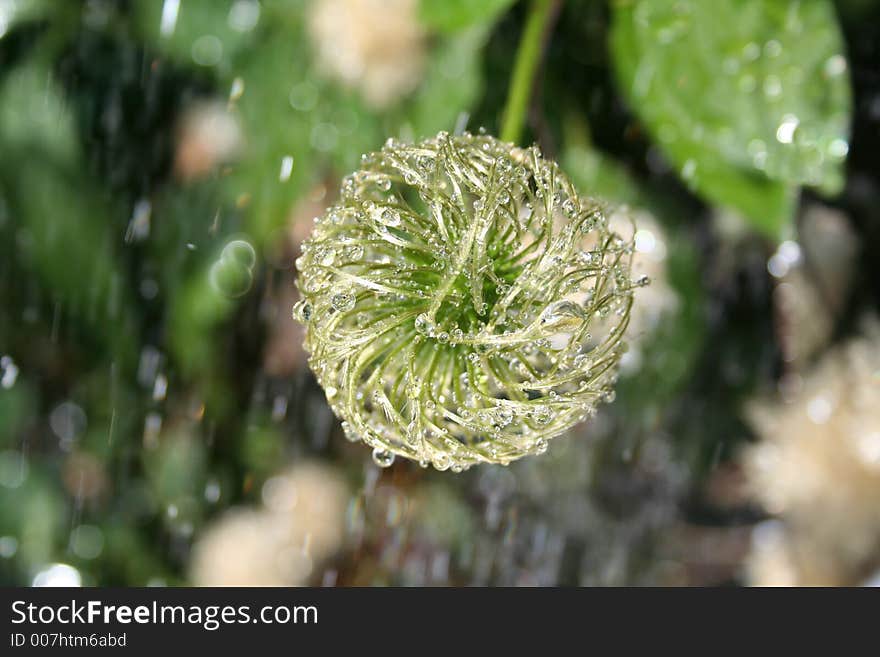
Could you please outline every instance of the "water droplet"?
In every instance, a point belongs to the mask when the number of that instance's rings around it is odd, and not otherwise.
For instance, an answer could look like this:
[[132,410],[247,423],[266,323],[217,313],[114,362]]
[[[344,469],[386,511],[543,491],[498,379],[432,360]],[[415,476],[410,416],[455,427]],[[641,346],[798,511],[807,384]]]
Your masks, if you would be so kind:
[[778,57],[782,52],[782,46],[779,41],[774,39],[769,41],[765,43],[764,48],[764,52],[768,57],[773,58]]
[[336,125],[332,123],[322,122],[315,124],[312,128],[310,135],[310,143],[316,149],[323,152],[329,152],[334,150],[337,146],[339,135],[339,131]]
[[253,283],[253,275],[248,268],[234,260],[221,259],[213,264],[209,272],[210,281],[215,290],[224,296],[231,298],[237,298],[247,293]]
[[160,33],[162,37],[168,37],[174,32],[178,18],[180,2],[180,0],[165,0],[162,9],[160,23]]
[[294,161],[292,156],[289,155],[282,158],[281,166],[279,174],[279,182],[285,182],[289,180],[292,174],[293,166]]
[[194,41],[191,50],[191,56],[194,62],[198,65],[208,67],[217,65],[221,60],[223,56],[223,48],[222,43],[219,38],[214,35],[203,35]]
[[847,68],[847,62],[845,57],[839,53],[827,59],[825,65],[824,70],[826,75],[830,77],[838,76],[844,73]]
[[55,563],[49,565],[37,572],[32,581],[32,587],[79,587],[82,583],[82,579],[79,571],[72,566],[62,563]]
[[769,98],[775,98],[780,96],[782,92],[782,84],[780,78],[775,75],[769,75],[764,79],[763,90],[764,94]]
[[394,463],[395,457],[394,453],[388,451],[380,448],[375,448],[372,453],[372,458],[375,464],[380,467],[385,468],[389,467]]
[[346,439],[350,442],[358,442],[360,439],[360,437],[348,421],[343,421],[341,425]]
[[312,308],[311,304],[304,300],[300,300],[293,306],[293,319],[303,322],[308,322],[312,316]]
[[317,104],[319,95],[317,87],[310,82],[307,81],[293,85],[289,95],[289,101],[291,106],[298,111],[307,112],[313,110]]
[[381,220],[386,226],[395,227],[399,226],[401,223],[401,218],[399,213],[395,210],[389,208],[385,208],[381,213]]
[[4,389],[10,389],[16,382],[19,371],[11,356],[3,355],[5,356],[0,357],[0,386]]
[[416,317],[415,322],[415,329],[420,333],[426,335],[430,335],[432,331],[433,327],[432,323],[426,314],[422,313]]
[[88,423],[86,414],[81,407],[70,401],[65,401],[54,408],[49,415],[49,424],[54,434],[58,437],[60,448],[65,451],[69,451],[78,437],[85,431]]
[[340,312],[345,312],[350,310],[355,307],[356,300],[353,294],[345,292],[335,293],[331,298],[331,304],[333,308]]
[[422,382],[419,377],[415,377],[408,381],[406,391],[408,397],[413,398],[417,398],[420,396],[422,389]]
[[69,544],[71,551],[78,557],[82,559],[89,560],[97,558],[102,552],[104,545],[104,534],[98,526],[84,524],[76,527],[71,533]]
[[760,55],[761,51],[760,47],[757,43],[751,42],[744,46],[743,51],[743,58],[747,61],[753,61],[757,60]]
[[776,134],[776,140],[783,144],[790,144],[793,140],[795,132],[799,124],[799,120],[796,116],[786,113],[777,129]]
[[260,3],[256,0],[236,0],[232,5],[229,12],[227,21],[230,27],[234,30],[240,32],[249,32],[256,26],[260,16]]
[[9,536],[2,536],[0,539],[0,558],[8,559],[13,557],[18,550],[18,541],[15,537]]
[[831,141],[828,147],[828,153],[832,158],[839,159],[845,158],[849,150],[849,144],[843,139],[838,138]]
[[554,414],[550,407],[542,405],[536,407],[532,410],[531,415],[532,419],[539,425],[544,425],[548,424],[552,421]]
[[497,424],[501,427],[505,427],[511,424],[513,420],[514,414],[509,408],[502,406],[497,409],[495,415]]
[[250,270],[256,265],[256,252],[253,246],[249,242],[240,239],[236,239],[229,242],[223,249],[221,253],[221,259],[228,260],[232,260],[240,264]]
[[682,177],[686,180],[691,180],[694,176],[696,172],[697,166],[696,161],[692,159],[688,159],[683,165],[681,173]]

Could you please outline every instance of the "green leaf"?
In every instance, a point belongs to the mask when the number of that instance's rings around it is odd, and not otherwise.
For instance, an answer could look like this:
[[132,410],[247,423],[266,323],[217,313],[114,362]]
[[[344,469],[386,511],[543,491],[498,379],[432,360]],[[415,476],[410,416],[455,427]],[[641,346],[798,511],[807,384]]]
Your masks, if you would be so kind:
[[[308,42],[302,38],[302,32],[291,28],[267,36],[264,45],[239,62],[236,70],[244,82],[244,92],[236,105],[244,130],[246,146],[243,156],[234,166],[223,188],[233,199],[247,198],[245,229],[258,243],[263,243],[273,231],[283,226],[296,202],[311,185],[325,174],[332,163],[338,172],[346,172],[356,166],[362,153],[376,148],[381,142],[381,133],[375,116],[366,110],[359,96],[313,74],[310,64]],[[281,176],[285,161],[291,163],[289,172]]]
[[[20,245],[15,254],[15,260],[52,290],[54,300],[62,304],[67,315],[74,319],[93,343],[108,346],[124,366],[134,357],[132,323],[136,317],[127,294],[125,271],[117,252],[114,219],[118,219],[118,209],[102,195],[98,183],[88,175],[74,127],[74,119],[69,106],[46,66],[29,61],[12,73],[0,88],[0,151],[5,155],[0,161],[0,196],[6,196],[14,222],[20,229]],[[112,323],[116,330],[106,330]]]
[[234,55],[254,43],[257,24],[262,20],[260,3],[253,0],[185,0],[179,3],[163,2],[155,0],[136,0],[133,6],[133,20],[139,35],[167,55],[179,62],[224,72],[228,72]]
[[808,185],[832,195],[843,186],[843,161],[847,152],[852,99],[841,35],[832,4],[826,0],[716,0],[708,3],[695,0],[619,0],[614,7],[611,45],[618,80],[631,105],[683,179],[708,201],[738,210],[764,233],[776,237],[791,218],[797,186]]
[[441,130],[452,130],[460,113],[471,109],[480,94],[483,83],[479,54],[487,38],[487,29],[475,28],[441,42],[433,56],[423,82],[408,108],[407,115],[416,138],[431,136]]
[[596,150],[577,146],[568,148],[563,154],[562,165],[582,194],[599,198],[618,204],[644,205],[643,192],[620,163]]
[[420,18],[427,27],[445,32],[451,32],[477,24],[487,24],[492,22],[513,4],[513,0],[421,0],[419,11]]
[[0,142],[7,149],[37,150],[68,166],[79,166],[81,154],[73,116],[54,81],[50,79],[48,66],[41,63],[30,62],[13,70],[0,87]]

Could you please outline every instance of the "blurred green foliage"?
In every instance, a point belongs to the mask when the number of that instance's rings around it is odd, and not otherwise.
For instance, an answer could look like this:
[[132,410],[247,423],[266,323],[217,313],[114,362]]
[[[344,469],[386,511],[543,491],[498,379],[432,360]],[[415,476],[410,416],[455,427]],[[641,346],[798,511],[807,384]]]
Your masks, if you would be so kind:
[[420,0],[420,17],[427,27],[446,32],[454,31],[477,24],[485,24],[491,22],[512,5],[514,0],[484,0],[480,2],[474,2],[467,0]]
[[614,4],[611,46],[622,91],[687,184],[709,201],[739,211],[760,230],[774,239],[790,231],[798,187],[806,184],[832,195],[843,186],[843,162],[847,151],[852,100],[843,43],[831,1],[720,0],[712,2],[669,0],[617,0]]
[[[339,180],[389,137],[415,139],[454,129],[496,129],[525,7],[512,1],[421,0],[417,14],[427,35],[425,70],[414,90],[382,110],[318,69],[304,0],[182,0],[171,21],[161,0],[109,1],[0,0],[0,356],[10,356],[18,374],[0,389],[0,537],[15,537],[13,556],[0,555],[0,581],[25,584],[48,563],[61,560],[80,569],[87,584],[183,583],[189,542],[220,509],[258,497],[261,483],[291,456],[315,450],[335,459],[360,482],[362,449],[348,454],[321,396],[304,373],[282,381],[263,371],[271,292],[290,285],[290,265],[268,262],[303,205],[331,202]],[[681,303],[644,345],[644,369],[621,382],[618,403],[608,407],[621,431],[604,434],[588,459],[546,465],[545,482],[563,470],[572,491],[587,494],[581,478],[622,471],[623,455],[660,433],[674,431],[683,453],[698,452],[703,468],[715,447],[703,426],[716,422],[726,437],[743,433],[734,422],[737,401],[773,368],[764,288],[750,295],[711,287],[717,264],[705,251],[709,213],[724,207],[738,212],[771,241],[790,232],[801,186],[832,194],[840,190],[853,101],[841,34],[831,2],[774,0],[618,0],[608,3],[565,2],[536,90],[527,133],[561,162],[583,192],[652,213],[667,234],[669,279]],[[206,101],[233,116],[244,142],[235,156],[194,180],[175,174],[180,126],[188,111]],[[484,524],[465,479],[440,479],[423,488],[420,534],[466,548]],[[765,244],[757,239],[732,249],[736,267],[765,277]],[[63,445],[51,417],[70,412],[72,403],[87,420]],[[657,173],[645,152],[657,147],[686,187]],[[852,0],[841,9],[863,21],[868,3]],[[273,401],[280,397],[289,405],[284,421],[274,418]],[[550,502],[533,501],[535,509],[561,514]],[[254,257],[238,249],[237,240],[252,244]]]

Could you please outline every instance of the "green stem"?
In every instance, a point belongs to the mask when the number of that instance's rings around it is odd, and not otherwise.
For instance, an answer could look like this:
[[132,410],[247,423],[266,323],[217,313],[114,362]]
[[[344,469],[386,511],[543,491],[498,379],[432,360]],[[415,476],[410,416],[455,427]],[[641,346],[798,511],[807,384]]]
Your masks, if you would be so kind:
[[520,140],[528,109],[532,86],[537,68],[543,52],[544,35],[551,21],[556,0],[531,0],[531,4],[522,36],[519,45],[504,112],[500,139],[517,144]]

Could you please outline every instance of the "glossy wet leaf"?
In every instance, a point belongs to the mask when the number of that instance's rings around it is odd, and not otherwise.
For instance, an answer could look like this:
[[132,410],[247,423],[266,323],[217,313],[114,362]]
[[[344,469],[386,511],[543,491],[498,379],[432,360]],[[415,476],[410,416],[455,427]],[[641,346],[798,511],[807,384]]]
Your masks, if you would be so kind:
[[513,0],[421,0],[419,10],[420,18],[426,26],[443,31],[453,31],[481,23],[489,23],[496,19],[509,7],[513,4]]
[[842,40],[832,3],[822,0],[800,2],[793,0],[719,0],[711,3],[692,0],[621,0],[614,5],[611,44],[620,85],[635,111],[686,183],[709,201],[738,210],[764,232],[775,237],[791,216],[796,187],[806,184],[831,194],[838,192],[843,184],[843,164],[848,148],[851,94]]

